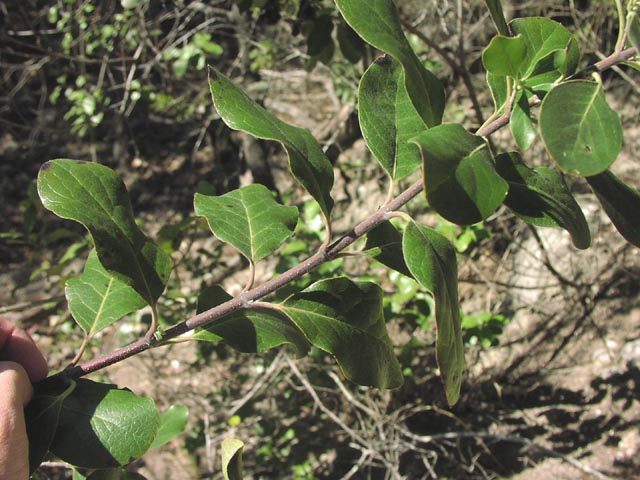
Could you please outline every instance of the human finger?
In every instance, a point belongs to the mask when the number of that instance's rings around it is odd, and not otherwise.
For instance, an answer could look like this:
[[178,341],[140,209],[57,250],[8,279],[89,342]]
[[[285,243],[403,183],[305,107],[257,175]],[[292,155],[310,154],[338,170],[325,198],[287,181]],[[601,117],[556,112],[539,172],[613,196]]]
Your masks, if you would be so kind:
[[23,330],[17,327],[12,323],[0,317],[0,361],[9,361],[18,363],[24,368],[31,382],[36,382],[45,378],[48,372],[48,366],[44,357],[30,336]]

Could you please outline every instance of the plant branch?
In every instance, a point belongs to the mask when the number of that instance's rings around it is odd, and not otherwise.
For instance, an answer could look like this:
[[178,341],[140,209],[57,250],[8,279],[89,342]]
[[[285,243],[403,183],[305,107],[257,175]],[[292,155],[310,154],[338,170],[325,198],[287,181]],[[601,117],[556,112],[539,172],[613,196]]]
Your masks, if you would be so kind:
[[[75,379],[113,364],[152,348],[167,344],[173,339],[189,331],[206,326],[237,310],[251,307],[252,303],[272,293],[295,280],[302,277],[326,262],[337,258],[343,250],[367,233],[393,216],[395,212],[423,191],[422,179],[410,186],[391,201],[385,204],[350,231],[325,248],[321,248],[317,253],[281,275],[254,288],[243,292],[236,297],[211,309],[196,315],[168,329],[156,337],[142,338],[126,346],[77,366],[70,367],[46,379],[42,383],[55,382],[66,379]],[[594,70],[601,71],[623,62],[636,55],[636,49],[630,48],[614,54],[593,65]],[[475,134],[487,137],[509,123],[509,112],[480,128]],[[529,103],[535,106],[540,100],[534,96]]]

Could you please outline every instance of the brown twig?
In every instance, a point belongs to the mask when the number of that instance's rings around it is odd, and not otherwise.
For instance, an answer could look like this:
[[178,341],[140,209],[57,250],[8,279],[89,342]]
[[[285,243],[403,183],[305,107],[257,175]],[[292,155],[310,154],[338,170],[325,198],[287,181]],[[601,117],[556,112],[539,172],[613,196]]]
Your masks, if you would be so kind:
[[[77,366],[68,368],[42,382],[56,382],[65,378],[70,379],[78,378],[116,363],[152,348],[167,344],[171,340],[189,331],[209,325],[234,311],[249,307],[254,302],[302,277],[326,262],[337,258],[341,252],[367,233],[390,218],[397,211],[423,191],[422,179],[413,184],[362,222],[325,249],[321,248],[318,252],[301,263],[279,276],[239,295],[224,303],[184,321],[166,330],[160,337],[142,338],[126,346]],[[632,48],[616,53],[594,65],[595,70],[600,71],[627,60],[635,55],[636,51]],[[488,136],[509,123],[509,114],[505,115],[481,127],[476,133],[481,136]],[[535,97],[530,100],[530,104],[536,99],[535,103],[539,100]]]

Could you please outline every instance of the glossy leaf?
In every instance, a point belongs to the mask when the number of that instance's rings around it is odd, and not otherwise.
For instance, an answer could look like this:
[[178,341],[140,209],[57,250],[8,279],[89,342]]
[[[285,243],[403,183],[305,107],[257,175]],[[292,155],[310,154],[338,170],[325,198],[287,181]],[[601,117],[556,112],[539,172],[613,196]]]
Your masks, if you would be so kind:
[[537,132],[536,124],[532,120],[527,96],[523,91],[519,92],[513,105],[509,122],[510,130],[519,148],[524,151],[528,149],[536,138]]
[[360,83],[358,95],[358,110],[360,126],[367,146],[392,179],[401,179],[414,172],[420,165],[420,151],[416,145],[409,143],[410,139],[427,128],[408,97],[404,82],[404,75],[398,62],[386,55],[377,59],[365,72]]
[[406,228],[403,237],[403,250],[406,263],[414,278],[426,289],[432,293],[435,301],[435,314],[437,329],[436,350],[437,360],[445,387],[446,398],[450,406],[458,402],[464,367],[464,357],[459,300],[457,286],[457,264],[455,250],[447,239],[433,230],[410,221]]
[[500,35],[507,36],[510,34],[504,15],[502,7],[501,0],[485,0],[488,10],[496,28]]
[[504,202],[513,212],[524,220],[533,225],[545,227],[560,227],[566,229],[571,235],[573,243],[576,248],[586,249],[590,246],[591,238],[588,224],[580,207],[575,200],[560,174],[554,168],[542,167],[531,169],[524,164],[519,154],[512,152],[498,155],[496,159],[497,170],[509,183],[509,192]]
[[358,384],[386,388],[399,387],[403,381],[402,373],[386,329],[382,305],[382,291],[377,285],[367,282],[355,283],[346,278],[334,278],[320,281],[286,299],[280,306],[305,335],[311,344],[333,355],[347,378]]
[[171,405],[166,411],[160,414],[159,421],[159,427],[155,438],[150,448],[156,448],[166,444],[182,433],[187,425],[189,418],[189,411],[188,407],[181,405]]
[[595,193],[607,214],[619,232],[625,239],[636,247],[640,247],[640,192],[624,183],[611,172],[609,170],[595,176],[587,177],[587,181]]
[[103,165],[64,159],[48,161],[41,167],[38,177],[38,192],[44,206],[60,217],[77,221],[87,228],[94,242],[98,257],[104,268],[121,281],[135,289],[148,304],[153,305],[164,290],[171,268],[170,258],[143,234],[135,222],[128,194],[123,183],[114,171]]
[[[294,347],[298,357],[305,356],[310,346],[305,337],[287,316],[274,310],[260,309],[235,311],[203,329],[198,329],[192,338],[201,340],[214,342],[222,340],[238,351],[249,353],[259,353],[284,344],[290,344]],[[211,309],[233,298],[218,285],[202,289],[198,297],[198,313]]]
[[145,306],[145,300],[131,287],[110,274],[99,262],[96,252],[92,250],[87,260],[83,273],[72,279],[68,280],[66,284],[65,293],[71,313],[78,324],[82,328],[86,335],[91,336],[117,321],[124,316]]
[[476,223],[486,218],[498,208],[505,198],[508,187],[506,181],[499,176],[495,170],[492,156],[484,139],[468,132],[459,124],[444,124],[423,132],[413,139],[422,151],[424,181],[427,198],[431,206],[442,216],[452,222],[460,225]]
[[63,403],[76,387],[76,382],[69,381],[65,385],[52,387],[36,386],[31,400],[25,409],[25,417],[27,433],[29,441],[29,466],[31,474],[35,471],[44,459],[54,439]]
[[486,70],[497,76],[509,76],[517,78],[521,70],[522,65],[525,60],[526,46],[524,38],[520,35],[513,37],[509,37],[500,35],[494,37],[483,52],[482,57],[483,64]]
[[221,445],[222,467],[223,476],[225,480],[243,480],[243,470],[242,453],[244,445],[242,441],[235,439],[224,439]]
[[292,235],[298,220],[298,211],[296,207],[280,205],[275,201],[271,192],[261,184],[253,184],[232,191],[221,196],[208,196],[196,193],[194,201],[195,213],[206,218],[213,233],[221,240],[234,246],[246,257],[253,262],[257,262],[275,251],[285,239]]
[[334,0],[346,22],[368,43],[396,59],[403,67],[407,92],[415,108],[427,126],[431,127],[441,123],[445,100],[444,89],[440,81],[430,71],[425,68],[413,51],[401,28],[398,12],[392,0]]
[[367,240],[364,249],[364,253],[374,258],[381,263],[386,266],[407,276],[412,277],[408,269],[404,260],[402,249],[402,234],[388,221],[382,223],[367,234]]
[[159,415],[152,399],[139,397],[128,390],[118,389],[113,385],[94,382],[86,379],[78,379],[76,388],[63,402],[56,434],[50,448],[51,452],[66,462],[79,467],[95,469],[111,468],[124,465],[144,454],[152,444],[159,426]]
[[288,154],[290,169],[295,177],[319,204],[328,222],[329,216],[333,206],[333,201],[330,194],[334,179],[332,165],[323,152],[321,147],[308,130],[290,125],[278,119],[256,103],[217,70],[211,68],[209,81],[215,107],[218,113],[226,124],[232,129],[244,131],[258,138],[277,141],[283,145]]
[[[565,62],[574,63],[578,45],[572,39],[572,35],[564,26],[557,22],[546,18],[538,17],[514,19],[509,25],[514,35],[520,35],[526,45],[525,54],[518,75],[522,79],[533,77],[537,77],[536,81],[528,82],[529,86],[555,81],[562,76],[562,72],[567,69]],[[559,52],[565,61],[561,64],[555,61],[554,55]],[[553,73],[547,77],[539,77],[543,73]],[[566,48],[569,54],[563,54]],[[544,63],[547,59],[549,63]]]
[[608,106],[601,85],[591,81],[576,80],[557,85],[545,97],[540,108],[539,123],[541,136],[549,153],[562,170],[573,175],[590,176],[603,172],[614,162],[622,146],[622,127],[618,114]]

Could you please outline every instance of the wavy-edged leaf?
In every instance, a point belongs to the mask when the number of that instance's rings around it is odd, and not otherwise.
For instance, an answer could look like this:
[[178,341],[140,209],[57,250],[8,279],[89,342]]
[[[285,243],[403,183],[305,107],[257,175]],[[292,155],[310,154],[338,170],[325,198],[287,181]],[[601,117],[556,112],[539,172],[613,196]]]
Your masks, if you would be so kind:
[[47,162],[41,167],[38,177],[38,192],[44,206],[60,217],[77,221],[85,226],[93,239],[99,260],[106,270],[123,282],[135,289],[148,304],[153,305],[164,290],[171,268],[170,258],[143,234],[135,222],[129,197],[124,184],[113,170],[103,165],[66,159],[58,159]]
[[496,28],[500,35],[507,36],[510,34],[504,15],[501,2],[500,0],[485,0],[488,10]]
[[427,128],[425,124],[408,97],[405,85],[403,72],[399,63],[388,56],[381,56],[369,67],[361,78],[358,94],[358,115],[363,137],[372,153],[393,180],[401,179],[414,172],[420,165],[420,151],[416,145],[409,143],[410,139]]
[[369,282],[353,282],[346,278],[334,278],[317,282],[302,291],[287,298],[280,307],[302,331],[311,344],[333,355],[347,378],[358,384],[386,388],[399,387],[403,381],[402,373],[386,329],[382,304],[382,290],[376,285]]
[[569,190],[559,172],[553,168],[543,167],[531,169],[524,164],[519,154],[514,152],[500,154],[496,158],[497,171],[509,182],[509,192],[504,202],[514,213],[527,222],[536,226],[549,227],[560,227],[566,229],[570,234],[575,248],[585,249],[589,247],[591,242],[591,237],[588,224],[580,207]]
[[413,276],[422,286],[433,294],[435,302],[435,315],[437,327],[436,353],[441,375],[445,386],[446,397],[449,405],[454,405],[459,397],[465,361],[464,357],[460,310],[457,285],[457,262],[454,248],[446,238],[429,228],[410,222],[406,227],[403,237],[403,250],[406,263]]
[[327,221],[333,206],[333,201],[330,194],[334,179],[333,168],[318,142],[308,130],[290,125],[280,120],[260,106],[217,70],[210,68],[209,82],[215,108],[222,119],[230,128],[244,131],[256,137],[279,142],[283,145],[288,155],[290,168],[294,176],[319,204]]
[[242,441],[235,439],[224,439],[221,444],[222,468],[223,475],[225,480],[243,480],[243,468],[242,455],[244,444]]
[[389,222],[387,221],[382,223],[368,233],[366,242],[363,253],[374,258],[384,265],[407,276],[412,277],[408,269],[404,260],[402,249],[402,234]]
[[275,251],[285,239],[292,235],[298,220],[298,211],[296,207],[280,205],[275,201],[271,192],[261,184],[253,184],[232,191],[221,196],[208,196],[196,193],[194,200],[195,213],[206,218],[212,231],[219,239],[232,245],[236,248],[247,258],[255,263]]
[[189,411],[188,407],[181,405],[171,405],[166,411],[160,414],[159,421],[159,427],[155,438],[150,448],[156,448],[166,444],[182,433],[187,425],[189,418]]
[[[201,329],[197,329],[191,338],[206,341],[216,342],[222,340],[238,351],[249,353],[259,353],[286,344],[291,344],[294,348],[298,357],[306,355],[310,346],[308,341],[294,323],[285,315],[275,310],[259,309],[251,309],[234,312]],[[233,298],[219,286],[215,285],[204,289],[198,295],[198,313],[209,310]]]
[[423,132],[413,139],[422,151],[424,182],[427,199],[432,207],[442,216],[451,222],[461,225],[476,223],[486,218],[498,208],[505,198],[508,186],[505,180],[495,171],[492,155],[484,139],[468,132],[460,124],[443,124]]
[[75,381],[67,381],[62,385],[57,385],[50,387],[40,385],[35,387],[33,397],[25,409],[25,418],[27,433],[29,441],[29,465],[31,474],[35,471],[44,459],[54,439],[63,402],[77,386]]
[[128,390],[119,389],[114,385],[95,382],[87,379],[79,379],[75,388],[62,404],[57,431],[50,448],[51,452],[66,462],[79,467],[95,469],[111,468],[127,464],[134,459],[140,458],[151,446],[159,427],[159,414],[152,399],[138,396]]
[[513,37],[498,35],[493,38],[482,54],[482,61],[486,70],[497,76],[508,76],[517,78],[521,70],[522,65],[525,60],[525,55],[527,47],[523,37],[520,35]]
[[626,184],[614,175],[611,171],[608,170],[600,174],[586,178],[586,179],[598,198],[605,211],[619,232],[625,239],[636,247],[640,247],[640,192]]
[[541,136],[550,155],[564,172],[574,175],[589,176],[599,174],[608,168],[616,159],[622,147],[623,132],[619,115],[607,104],[601,84],[595,82],[579,80],[559,84],[546,95],[540,107],[539,122]]
[[95,251],[92,250],[87,260],[83,273],[66,282],[65,293],[72,316],[87,336],[91,336],[117,321],[124,316],[145,306],[146,302],[132,287],[119,280],[108,272],[101,264]]
[[392,0],[334,0],[346,22],[368,43],[391,56],[400,62],[404,70],[406,90],[416,110],[429,128],[441,123],[445,100],[444,87],[434,74],[425,68],[413,51],[401,28],[398,12]]

